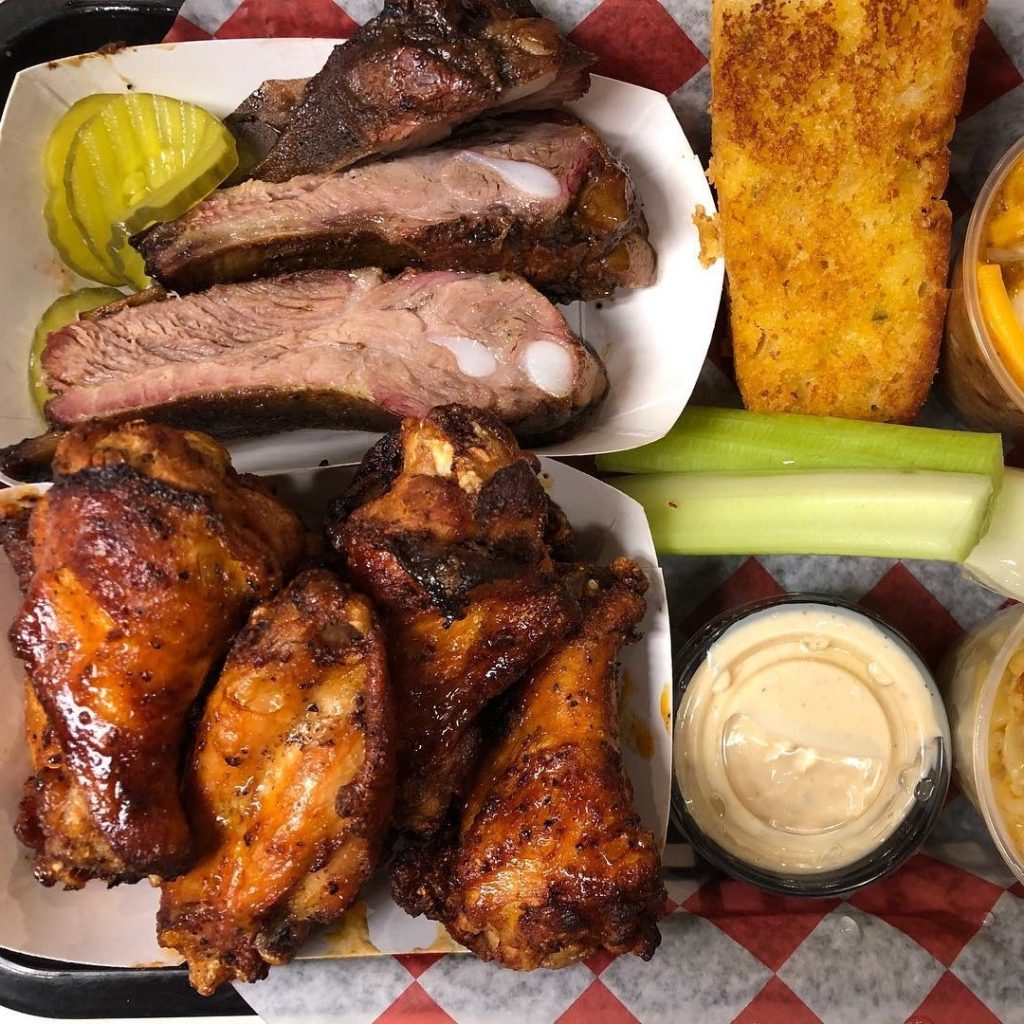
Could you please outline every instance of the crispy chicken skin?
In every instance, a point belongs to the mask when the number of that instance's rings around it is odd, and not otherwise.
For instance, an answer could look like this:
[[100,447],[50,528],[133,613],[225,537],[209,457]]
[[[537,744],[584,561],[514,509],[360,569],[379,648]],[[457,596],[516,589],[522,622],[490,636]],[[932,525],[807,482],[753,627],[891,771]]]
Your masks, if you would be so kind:
[[31,543],[29,532],[32,510],[38,502],[38,495],[30,495],[15,501],[8,501],[0,505],[0,543],[15,573],[20,591],[24,594],[31,580],[33,569]]
[[553,650],[508,696],[498,727],[461,809],[433,839],[406,848],[391,868],[394,898],[411,913],[423,913],[444,923],[453,937],[482,958],[519,970],[558,968],[582,960],[600,948],[650,958],[660,941],[657,923],[667,896],[660,879],[660,856],[654,836],[638,822],[620,755],[614,662],[643,614],[646,579],[635,563],[619,558],[607,569],[587,570],[583,577],[583,627]]
[[26,781],[15,830],[20,840],[38,851],[34,873],[45,885],[63,881],[65,888],[77,888],[90,878],[116,879],[124,872],[124,862],[99,829],[90,808],[86,792],[65,767],[60,745],[30,682],[25,680],[25,731],[33,774]]
[[265,977],[270,965],[289,961],[314,922],[332,921],[346,909],[378,862],[393,805],[395,780],[393,709],[383,636],[371,604],[324,569],[305,570],[278,598],[257,608],[235,643],[203,713],[184,785],[200,858],[190,873],[163,885],[158,922],[159,942],[186,957],[193,987],[208,995],[229,978],[252,981]]
[[397,698],[399,773],[396,825],[422,835],[436,828],[477,757],[480,739],[476,719],[485,704],[515,682],[577,622],[578,610],[551,563],[548,539],[564,540],[564,520],[554,513],[537,475],[536,458],[520,450],[509,430],[484,413],[454,405],[435,408],[422,420],[408,419],[369,452],[351,488],[328,512],[328,540],[345,558],[350,574],[386,614],[391,668]]
[[147,876],[172,877],[189,867],[193,850],[179,794],[179,762],[189,709],[210,670],[253,604],[277,591],[300,554],[304,536],[298,519],[253,480],[234,473],[226,451],[209,437],[137,423],[77,427],[60,442],[54,460],[54,485],[34,506],[28,526],[32,576],[9,634],[13,649],[26,665],[31,686],[27,726],[35,773],[28,783],[16,831],[36,851],[35,874],[43,884],[79,888],[89,877],[127,883]]

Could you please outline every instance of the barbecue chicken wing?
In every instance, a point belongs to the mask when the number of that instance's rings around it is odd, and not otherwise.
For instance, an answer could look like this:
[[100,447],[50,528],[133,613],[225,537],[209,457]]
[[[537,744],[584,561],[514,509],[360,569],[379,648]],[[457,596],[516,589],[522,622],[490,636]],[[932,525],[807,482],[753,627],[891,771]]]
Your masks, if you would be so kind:
[[226,450],[206,436],[132,422],[118,426],[86,425],[70,432],[59,444],[54,460],[54,485],[31,510],[21,574],[31,573],[24,599],[10,631],[11,645],[27,667],[31,688],[26,723],[35,773],[28,782],[18,825],[18,836],[36,850],[35,874],[42,883],[77,888],[90,878],[127,883],[147,876],[172,877],[187,868],[193,851],[179,795],[179,759],[190,705],[252,604],[278,590],[300,554],[304,534],[296,517],[253,481],[232,471]]
[[486,414],[455,405],[436,408],[423,420],[406,419],[399,431],[384,437],[366,458],[348,494],[334,504],[328,516],[328,538],[345,558],[351,575],[385,612],[398,719],[399,774],[396,825],[413,832],[429,833],[436,827],[478,756],[480,739],[476,719],[485,705],[523,675],[578,620],[578,609],[554,569],[548,539],[564,541],[564,518],[554,510],[538,479],[536,458],[520,451],[510,431]]
[[453,937],[481,957],[515,969],[558,968],[585,958],[600,948],[650,958],[661,939],[656,924],[667,896],[660,880],[660,856],[654,836],[641,825],[632,805],[632,791],[620,757],[614,664],[618,651],[644,613],[645,576],[634,563],[620,558],[607,570],[587,570],[583,580],[583,624],[579,631],[560,644],[509,694],[496,733],[460,811],[453,814],[449,828],[422,844],[408,847],[391,869],[395,899],[411,912],[442,920]]
[[335,920],[345,909],[378,862],[394,799],[393,710],[383,637],[370,603],[323,569],[306,570],[275,600],[258,608],[235,643],[201,720],[184,784],[200,858],[189,873],[164,885],[157,926],[160,943],[181,952],[189,964],[191,983],[204,995],[231,978],[253,981],[266,976],[268,966],[289,961],[314,922]]

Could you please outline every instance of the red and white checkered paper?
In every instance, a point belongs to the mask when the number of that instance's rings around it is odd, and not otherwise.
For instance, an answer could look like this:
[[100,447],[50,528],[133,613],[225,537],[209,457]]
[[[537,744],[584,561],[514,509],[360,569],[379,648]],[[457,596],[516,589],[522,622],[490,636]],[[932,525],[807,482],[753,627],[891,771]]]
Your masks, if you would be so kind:
[[[305,961],[272,971],[270,980],[238,990],[270,1022],[287,1019],[414,1024],[555,1024],[668,1023],[825,1024],[978,1024],[1024,1022],[1024,896],[987,838],[983,824],[962,796],[953,794],[932,838],[902,870],[846,900],[802,901],[771,896],[691,866],[684,846],[669,846],[666,875],[671,911],[662,924],[664,944],[650,963],[600,954],[569,970],[518,975],[463,956],[417,955],[343,961]],[[712,615],[751,599],[788,591],[810,590],[843,596],[879,613],[911,640],[934,667],[958,636],[1000,606],[1000,599],[964,581],[952,566],[880,560],[788,558],[665,559],[676,641],[681,642]],[[669,96],[697,153],[708,157],[709,0],[535,0],[576,42],[599,56],[595,71],[658,90]],[[956,215],[964,214],[993,163],[1024,129],[1024,0],[991,0],[971,65],[953,156],[949,199]],[[257,36],[347,36],[381,7],[375,0],[186,0],[168,41]],[[727,364],[709,359],[696,395],[698,401],[736,404]],[[934,402],[926,414],[927,421],[949,423],[949,416]]]

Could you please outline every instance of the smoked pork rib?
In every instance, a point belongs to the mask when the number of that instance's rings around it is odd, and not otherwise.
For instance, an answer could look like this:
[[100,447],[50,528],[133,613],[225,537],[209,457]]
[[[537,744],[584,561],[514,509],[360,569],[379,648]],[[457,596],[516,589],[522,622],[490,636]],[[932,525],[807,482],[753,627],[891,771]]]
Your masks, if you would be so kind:
[[223,437],[308,427],[386,429],[405,415],[422,415],[438,403],[457,401],[488,410],[510,425],[521,439],[534,443],[571,433],[583,414],[601,400],[608,384],[598,356],[573,335],[559,311],[519,277],[448,272],[409,273],[389,281],[376,269],[355,272],[317,271],[212,288],[205,292],[118,309],[112,314],[75,322],[49,337],[42,358],[45,380],[55,395],[46,406],[52,423],[63,427],[90,419],[132,415],[184,427],[206,429]]
[[387,0],[380,15],[365,24],[348,42],[333,49],[321,71],[310,79],[298,104],[264,160],[255,168],[254,177],[281,182],[300,174],[333,172],[374,156],[432,143],[447,136],[453,127],[494,109],[541,109],[582,95],[590,87],[587,68],[594,58],[562,37],[552,22],[540,17],[527,0]]
[[305,538],[300,522],[254,478],[236,475],[223,448],[207,436],[135,422],[112,427],[97,423],[77,427],[59,444],[54,462],[54,485],[34,504],[27,530],[32,569],[25,596],[9,632],[13,650],[25,664],[31,685],[25,718],[34,774],[27,784],[17,828],[20,838],[36,850],[35,873],[40,882],[78,888],[90,877],[128,883],[150,875],[171,878],[189,866],[193,846],[179,795],[179,766],[189,710],[207,676],[254,603],[276,591],[297,562]]
[[224,124],[235,137],[239,164],[223,184],[232,185],[248,178],[255,165],[265,157],[291,119],[296,106],[300,103],[309,78],[267,80],[244,100],[233,112],[224,119]]
[[491,121],[440,147],[331,175],[305,175],[281,184],[252,181],[216,192],[177,220],[154,225],[133,239],[152,277],[180,293],[226,282],[310,268],[350,269],[376,265],[392,273],[407,268],[517,272],[557,301],[599,298],[618,286],[643,287],[654,279],[654,254],[646,241],[647,227],[633,182],[594,130],[569,114],[552,112]]

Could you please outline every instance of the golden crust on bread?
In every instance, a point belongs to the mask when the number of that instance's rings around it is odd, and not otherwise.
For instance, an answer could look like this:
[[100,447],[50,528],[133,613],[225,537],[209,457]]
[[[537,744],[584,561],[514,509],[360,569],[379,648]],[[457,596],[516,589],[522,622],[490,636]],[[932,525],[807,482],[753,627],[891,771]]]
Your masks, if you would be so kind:
[[748,408],[895,421],[911,421],[925,398],[935,372],[945,304],[952,215],[941,197],[948,177],[948,146],[963,93],[966,68],[986,0],[712,0],[712,178],[717,188],[731,303],[731,321],[737,377]]

